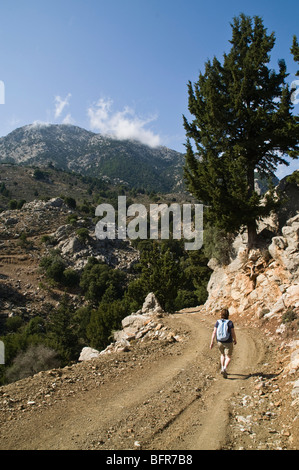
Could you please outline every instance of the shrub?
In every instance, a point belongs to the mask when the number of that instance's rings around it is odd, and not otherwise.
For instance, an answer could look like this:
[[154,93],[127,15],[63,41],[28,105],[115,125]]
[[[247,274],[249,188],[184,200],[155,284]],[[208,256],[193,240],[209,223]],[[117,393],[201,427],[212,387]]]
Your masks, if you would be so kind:
[[291,309],[288,309],[282,316],[282,323],[290,323],[296,319],[297,317],[296,313]]
[[33,175],[34,179],[41,181],[42,180],[46,179],[46,174],[42,171],[39,169],[35,169]]
[[23,351],[19,352],[15,359],[14,358],[13,365],[6,371],[6,376],[9,382],[16,381],[33,375],[43,370],[47,370],[49,369],[58,367],[60,363],[57,358],[57,354],[56,351],[41,344],[30,346],[25,352]]
[[87,228],[84,227],[77,229],[76,233],[81,243],[84,243],[88,240],[89,236],[89,232]]
[[90,322],[87,328],[87,335],[92,347],[100,350],[105,348],[111,341],[112,332],[121,328],[121,320],[131,313],[126,302],[122,300],[115,300],[117,301],[106,303],[108,302],[101,302],[96,310],[93,310],[90,317]]
[[17,200],[13,199],[9,201],[9,208],[10,210],[14,210],[17,209],[18,205],[18,204]]
[[126,275],[121,271],[110,267],[106,264],[97,260],[94,258],[90,258],[81,275],[80,285],[87,299],[98,304],[109,287],[111,292],[113,286],[113,295],[114,299],[123,297],[124,286],[126,279]]
[[59,283],[63,282],[63,276],[65,268],[65,266],[64,262],[58,253],[54,252],[47,256],[41,259],[40,265],[45,271],[45,273],[48,279],[52,280]]
[[65,200],[65,202],[68,206],[69,208],[74,209],[76,208],[77,204],[76,205],[76,200],[74,198],[70,197],[65,197],[64,202]]
[[62,279],[63,284],[67,287],[74,287],[78,286],[80,281],[80,277],[79,273],[72,269],[68,268],[63,271],[63,281]]
[[6,330],[11,333],[14,332],[15,332],[23,325],[23,321],[21,317],[19,316],[13,316],[6,319],[5,326]]

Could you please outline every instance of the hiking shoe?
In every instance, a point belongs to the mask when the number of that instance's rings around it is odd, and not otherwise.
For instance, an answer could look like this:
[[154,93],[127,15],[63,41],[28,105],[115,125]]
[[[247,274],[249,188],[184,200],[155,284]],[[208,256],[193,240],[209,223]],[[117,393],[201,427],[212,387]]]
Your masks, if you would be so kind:
[[221,373],[225,379],[226,377],[227,379],[227,373],[225,369],[224,368],[221,372]]

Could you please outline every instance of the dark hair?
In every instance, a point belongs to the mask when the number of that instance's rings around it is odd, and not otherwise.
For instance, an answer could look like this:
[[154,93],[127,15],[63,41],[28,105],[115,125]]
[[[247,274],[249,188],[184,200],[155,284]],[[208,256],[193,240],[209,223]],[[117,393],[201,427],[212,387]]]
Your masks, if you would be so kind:
[[224,319],[228,319],[229,315],[229,310],[227,309],[222,309],[220,313],[221,314],[221,318]]

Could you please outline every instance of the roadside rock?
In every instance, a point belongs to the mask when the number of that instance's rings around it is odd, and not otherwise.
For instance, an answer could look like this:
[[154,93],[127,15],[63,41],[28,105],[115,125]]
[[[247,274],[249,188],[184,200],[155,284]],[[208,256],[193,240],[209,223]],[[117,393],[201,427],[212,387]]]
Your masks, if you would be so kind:
[[148,313],[152,314],[155,313],[159,314],[160,312],[162,315],[163,311],[163,310],[159,304],[159,303],[154,294],[153,293],[149,293],[146,298],[141,310],[143,314]]
[[[163,340],[169,343],[183,340],[182,336],[178,335],[163,324],[162,319],[166,314],[161,307],[158,301],[153,293],[149,293],[141,309],[137,312],[125,317],[122,321],[122,329],[114,332],[114,341],[101,352],[95,351],[90,348],[83,348],[79,360],[88,360],[92,358],[92,354],[96,354],[103,355],[118,352],[125,352],[131,350],[131,344],[134,340],[134,344],[139,341],[141,342],[146,341]],[[90,350],[92,351],[91,356],[89,356]]]
[[78,360],[81,361],[86,361],[99,357],[100,353],[95,349],[88,347],[84,347],[82,350]]

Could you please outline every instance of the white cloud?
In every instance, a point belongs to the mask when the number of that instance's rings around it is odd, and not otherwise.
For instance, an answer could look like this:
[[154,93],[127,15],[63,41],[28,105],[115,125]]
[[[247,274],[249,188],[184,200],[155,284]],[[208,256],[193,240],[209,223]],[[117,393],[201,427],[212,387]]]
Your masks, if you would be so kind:
[[44,127],[48,127],[52,124],[50,122],[46,122],[37,120],[33,122],[33,123],[26,126],[29,129],[36,128],[36,129]]
[[69,101],[71,97],[71,95],[69,92],[68,95],[63,100],[60,96],[56,96],[55,99],[55,118],[57,119],[62,113],[64,109],[68,104],[69,106]]
[[90,127],[105,135],[109,135],[118,139],[123,140],[127,139],[132,140],[137,140],[152,147],[155,147],[161,144],[159,135],[155,134],[150,130],[145,127],[157,118],[156,115],[147,119],[142,119],[137,116],[132,108],[126,107],[122,111],[112,112],[113,101],[109,99],[100,99],[98,102],[88,108],[87,112],[90,120]]
[[70,113],[66,115],[62,122],[62,124],[74,124],[74,121]]

